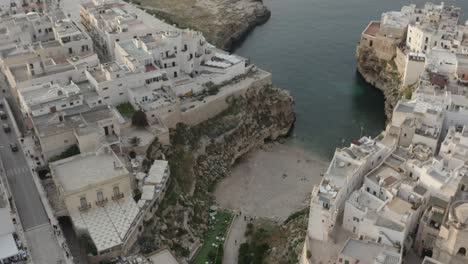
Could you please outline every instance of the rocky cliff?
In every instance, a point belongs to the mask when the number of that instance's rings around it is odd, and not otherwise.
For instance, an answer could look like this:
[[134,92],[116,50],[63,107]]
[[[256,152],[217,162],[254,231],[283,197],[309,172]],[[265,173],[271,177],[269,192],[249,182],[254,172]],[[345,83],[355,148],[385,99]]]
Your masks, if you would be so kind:
[[393,60],[387,61],[380,59],[376,56],[374,51],[370,48],[359,45],[357,46],[356,53],[357,70],[369,84],[370,84],[383,92],[385,97],[385,112],[389,121],[391,119],[393,108],[401,97],[400,87],[401,85],[401,77]]
[[134,3],[139,5],[149,13],[153,14],[171,24],[175,24],[180,28],[191,28],[202,32],[209,42],[220,48],[227,50],[231,50],[235,44],[244,38],[254,27],[267,21],[270,17],[271,13],[263,4],[262,0],[159,0],[135,0]]
[[239,157],[263,144],[268,140],[274,140],[282,136],[286,136],[293,125],[295,118],[293,110],[293,99],[288,93],[269,84],[259,87],[250,87],[243,96],[232,97],[228,98],[229,107],[218,115],[198,125],[191,127],[181,124],[170,132],[171,147],[164,147],[156,141],[148,151],[148,159],[156,159],[165,156],[169,161],[171,172],[170,183],[165,197],[156,213],[156,217],[150,222],[146,224],[145,235],[140,241],[140,248],[144,253],[163,247],[170,247],[178,256],[187,258],[197,245],[207,228],[209,208],[214,202],[212,192],[217,182],[228,174],[232,166]]

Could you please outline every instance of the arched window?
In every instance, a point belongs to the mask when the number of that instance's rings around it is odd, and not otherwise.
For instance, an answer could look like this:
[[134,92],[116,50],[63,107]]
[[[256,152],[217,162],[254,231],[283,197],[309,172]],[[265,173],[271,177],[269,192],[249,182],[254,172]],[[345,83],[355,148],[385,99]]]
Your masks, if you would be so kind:
[[458,250],[457,254],[459,255],[466,256],[466,248],[462,247]]
[[98,191],[97,194],[97,200],[99,201],[103,201],[104,200],[103,193],[102,191]]
[[86,197],[81,197],[80,200],[80,206],[83,208],[87,207],[87,202]]
[[113,189],[114,196],[118,196],[120,194],[120,190],[118,186],[115,186]]

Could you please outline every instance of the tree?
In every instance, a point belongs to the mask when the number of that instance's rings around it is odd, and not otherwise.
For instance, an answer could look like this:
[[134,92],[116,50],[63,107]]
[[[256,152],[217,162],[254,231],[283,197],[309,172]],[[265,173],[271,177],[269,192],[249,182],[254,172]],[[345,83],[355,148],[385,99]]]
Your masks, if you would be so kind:
[[147,127],[148,125],[148,121],[146,115],[143,111],[139,110],[136,110],[132,117],[132,125],[136,127]]
[[135,136],[131,138],[130,137],[128,141],[131,146],[135,147],[139,146],[141,142],[141,138],[140,138],[136,136]]

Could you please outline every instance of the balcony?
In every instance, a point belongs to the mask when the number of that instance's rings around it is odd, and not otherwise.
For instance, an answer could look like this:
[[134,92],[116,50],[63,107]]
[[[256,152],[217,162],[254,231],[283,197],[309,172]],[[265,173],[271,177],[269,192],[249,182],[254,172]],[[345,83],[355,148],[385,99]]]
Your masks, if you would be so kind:
[[86,205],[82,205],[77,208],[81,211],[84,211],[90,209],[91,207],[91,203],[87,203]]
[[97,206],[101,206],[105,205],[108,201],[108,200],[109,199],[105,198],[101,200],[99,200],[95,202]]
[[124,197],[124,193],[117,193],[119,194],[115,194],[112,198],[112,200],[116,200],[120,199]]

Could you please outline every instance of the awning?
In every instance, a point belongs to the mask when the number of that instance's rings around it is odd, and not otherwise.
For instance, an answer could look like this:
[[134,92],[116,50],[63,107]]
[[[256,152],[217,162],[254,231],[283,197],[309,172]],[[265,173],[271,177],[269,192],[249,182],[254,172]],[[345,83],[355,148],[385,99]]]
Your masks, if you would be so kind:
[[0,237],[0,260],[8,258],[17,255],[19,252],[14,238],[12,234],[8,234]]

